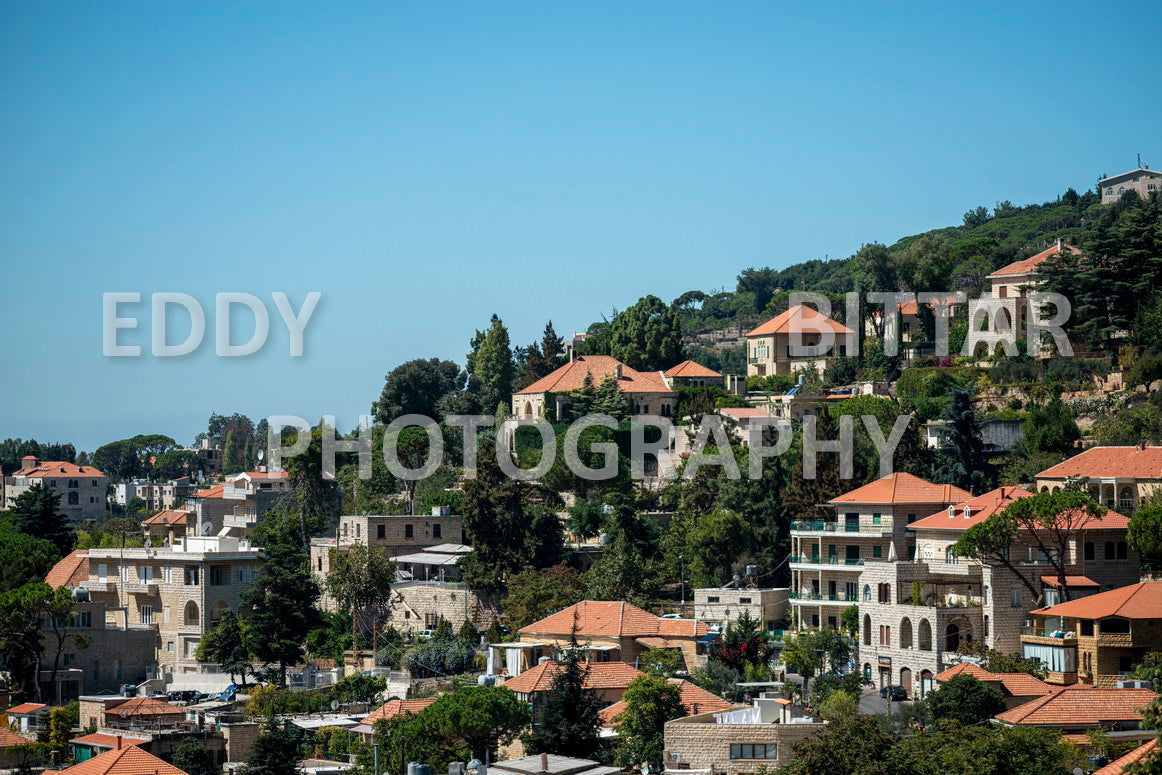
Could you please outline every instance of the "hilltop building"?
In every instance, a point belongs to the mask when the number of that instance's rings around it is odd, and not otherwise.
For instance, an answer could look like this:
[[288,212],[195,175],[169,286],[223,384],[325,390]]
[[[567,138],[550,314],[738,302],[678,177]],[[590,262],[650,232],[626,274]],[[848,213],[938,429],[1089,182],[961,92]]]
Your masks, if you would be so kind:
[[74,522],[86,519],[104,519],[107,511],[107,477],[103,472],[93,466],[57,461],[42,461],[30,455],[22,458],[21,468],[8,477],[4,477],[4,509],[13,509],[18,497],[35,485],[41,485],[60,497],[60,512]]
[[[847,350],[847,336],[854,333],[850,328],[807,306],[798,304],[746,333],[747,363],[747,376],[789,375],[798,370],[814,371],[821,374],[836,356],[845,357]],[[829,352],[808,356],[797,348],[818,347],[826,330],[836,335],[834,346]],[[793,333],[801,337],[801,342],[793,341]]]
[[1136,191],[1140,197],[1145,198],[1156,191],[1162,190],[1162,172],[1150,169],[1147,164],[1136,169],[1109,177],[1103,177],[1099,182],[1101,190],[1101,204],[1112,204],[1129,191]]

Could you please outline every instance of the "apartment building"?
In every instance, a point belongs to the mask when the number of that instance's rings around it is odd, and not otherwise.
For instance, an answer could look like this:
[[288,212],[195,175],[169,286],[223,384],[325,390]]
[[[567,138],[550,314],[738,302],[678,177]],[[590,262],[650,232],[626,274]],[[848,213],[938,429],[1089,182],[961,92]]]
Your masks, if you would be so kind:
[[330,554],[332,550],[342,551],[354,545],[381,546],[393,557],[445,544],[464,545],[462,516],[451,514],[449,507],[437,506],[427,515],[345,515],[341,517],[334,537],[316,537],[311,540],[311,568],[318,575],[325,575],[331,568]]
[[[854,334],[850,328],[807,306],[796,305],[746,333],[747,363],[747,376],[789,375],[798,370],[813,370],[820,374],[837,357],[845,357],[847,352],[848,336]],[[821,345],[823,332],[830,332],[835,336],[834,346],[826,352],[808,355]]]
[[1021,636],[1022,654],[1027,658],[1039,659],[1048,671],[1046,681],[1057,684],[1085,683],[1100,687],[1115,687],[1148,652],[1162,651],[1162,582],[1154,581],[1134,584],[1032,611],[1033,623]]
[[1142,445],[1138,446],[1106,446],[1092,447],[1034,476],[1035,488],[1039,493],[1061,490],[1071,479],[1088,479],[1087,486],[1091,497],[1102,505],[1125,514],[1132,514],[1144,500],[1162,488],[1162,447]]
[[104,473],[92,466],[75,464],[61,461],[42,461],[30,455],[22,458],[20,468],[11,476],[4,478],[4,509],[14,508],[17,498],[35,485],[41,485],[60,497],[59,511],[74,522],[86,519],[104,519],[107,511],[107,479]]
[[189,476],[164,482],[152,482],[143,478],[114,484],[112,498],[114,503],[125,506],[134,498],[139,498],[144,502],[146,511],[152,512],[175,509],[184,505],[186,498],[196,490],[196,482]]
[[1101,189],[1102,204],[1112,204],[1129,191],[1136,191],[1140,197],[1145,198],[1157,191],[1162,189],[1162,172],[1150,169],[1147,164],[1139,168],[1123,173],[1109,177],[1104,177],[1098,182]]
[[785,588],[730,587],[694,589],[694,619],[723,631],[744,613],[767,630],[779,629],[786,625],[790,612],[788,601],[789,590]]
[[[1021,633],[1030,622],[1029,609],[1040,607],[1046,598],[1061,595],[1055,571],[1030,538],[1023,537],[1010,549],[1009,560],[1012,567],[954,556],[950,549],[964,531],[1031,493],[1019,488],[1005,487],[961,502],[910,524],[916,549],[913,559],[867,563],[860,575],[860,659],[864,674],[881,685],[898,684],[911,695],[925,696],[937,674],[960,661],[957,651],[964,642],[975,642],[1008,653],[1021,651]],[[1137,579],[1138,557],[1124,543],[1128,519],[1111,511],[1100,519],[1080,515],[1067,548],[1068,585],[1071,596],[1132,583]]]
[[838,627],[843,608],[860,602],[860,575],[868,563],[913,559],[910,524],[938,510],[969,498],[969,493],[951,485],[935,484],[908,473],[898,472],[839,496],[828,503],[836,512],[835,517],[825,521],[795,520],[791,526],[792,553],[790,560],[792,579],[790,594],[793,620],[798,627]]

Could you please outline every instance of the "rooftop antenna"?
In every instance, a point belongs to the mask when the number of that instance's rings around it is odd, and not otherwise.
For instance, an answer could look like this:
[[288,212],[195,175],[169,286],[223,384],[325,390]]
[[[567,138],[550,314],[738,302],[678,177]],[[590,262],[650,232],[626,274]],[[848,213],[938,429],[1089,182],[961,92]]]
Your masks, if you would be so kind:
[[1142,166],[1140,152],[1137,155],[1137,168],[1141,168]]

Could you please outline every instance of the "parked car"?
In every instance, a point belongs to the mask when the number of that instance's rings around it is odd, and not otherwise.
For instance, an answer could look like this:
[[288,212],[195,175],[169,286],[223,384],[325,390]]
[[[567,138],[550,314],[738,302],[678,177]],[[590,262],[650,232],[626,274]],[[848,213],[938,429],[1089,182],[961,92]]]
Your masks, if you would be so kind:
[[199,699],[199,693],[193,690],[179,690],[169,692],[167,696],[168,700],[172,701],[189,703]]
[[433,630],[429,629],[425,629],[417,632],[416,635],[417,639],[422,640],[426,640],[431,638],[433,634]]
[[906,690],[902,686],[895,685],[891,686],[885,686],[880,691],[880,696],[883,698],[888,698],[890,694],[891,701],[902,701],[908,699]]

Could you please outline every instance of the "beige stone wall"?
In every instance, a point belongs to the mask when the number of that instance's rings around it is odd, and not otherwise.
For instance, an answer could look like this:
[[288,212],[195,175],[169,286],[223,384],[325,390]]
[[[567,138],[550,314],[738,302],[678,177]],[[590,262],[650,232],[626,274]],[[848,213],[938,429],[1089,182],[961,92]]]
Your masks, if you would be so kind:
[[410,632],[434,628],[441,618],[448,620],[454,629],[458,629],[465,621],[469,621],[479,629],[488,628],[496,619],[499,613],[495,603],[460,585],[450,586],[432,582],[407,582],[393,585],[389,616],[391,625],[404,632]]
[[[103,477],[46,477],[26,478],[4,477],[4,494],[5,508],[10,509],[14,507],[16,499],[35,484],[42,484],[60,497],[59,510],[74,522],[86,519],[104,519],[107,511],[107,479]],[[77,493],[76,504],[70,504],[69,493]],[[75,480],[77,487],[68,486]]]
[[[668,722],[664,728],[664,761],[669,769],[677,765],[687,766],[691,769],[713,769],[716,775],[748,775],[764,769],[769,770],[786,765],[792,758],[794,744],[824,731],[827,725],[820,723],[786,724],[714,724],[712,713],[699,716]],[[731,744],[777,744],[777,756],[776,760],[730,759]],[[710,719],[700,722],[691,719]]]
[[1110,204],[1117,201],[1124,193],[1134,189],[1143,199],[1156,191],[1162,189],[1162,173],[1154,170],[1144,170],[1131,178],[1112,185],[1105,181],[1100,181],[1102,198],[1102,204]]
[[745,610],[755,620],[763,626],[769,627],[786,620],[790,614],[788,602],[788,589],[743,589],[702,588],[694,590],[695,620],[707,623],[734,623]]

